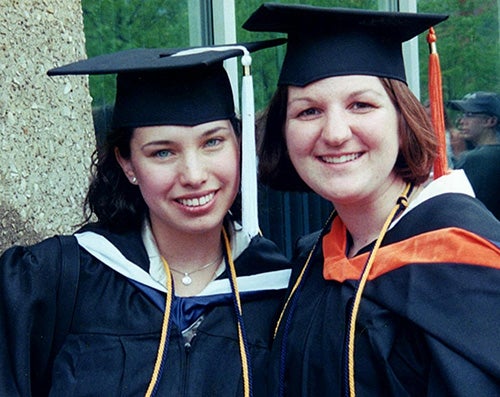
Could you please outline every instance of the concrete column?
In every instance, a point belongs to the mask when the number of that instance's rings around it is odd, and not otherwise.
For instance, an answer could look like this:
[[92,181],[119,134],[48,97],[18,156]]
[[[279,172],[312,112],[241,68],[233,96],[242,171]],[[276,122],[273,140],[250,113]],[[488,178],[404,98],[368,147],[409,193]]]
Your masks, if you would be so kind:
[[77,76],[49,77],[45,74],[49,68],[85,58],[85,44],[81,5],[79,0],[11,0],[2,2],[0,8],[0,252],[12,244],[28,244],[58,233],[71,233],[83,219],[83,200],[87,190],[91,154],[95,145],[87,77]]

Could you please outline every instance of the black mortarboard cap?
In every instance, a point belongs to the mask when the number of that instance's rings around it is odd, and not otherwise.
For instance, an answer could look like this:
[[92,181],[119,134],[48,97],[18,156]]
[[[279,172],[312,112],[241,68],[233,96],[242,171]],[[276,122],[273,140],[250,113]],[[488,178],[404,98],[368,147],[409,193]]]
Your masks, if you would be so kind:
[[256,168],[253,81],[250,71],[251,59],[250,52],[283,44],[287,40],[277,39],[247,43],[205,47],[195,47],[179,49],[134,49],[95,57],[66,65],[49,71],[48,75],[103,74],[117,74],[117,86],[112,128],[164,125],[177,125],[192,126],[216,120],[230,119],[235,116],[235,109],[232,90],[229,78],[223,66],[223,60],[242,55],[243,74],[242,81],[242,163],[246,166],[242,167],[242,227],[252,237],[259,232]]
[[221,119],[229,119],[235,115],[235,110],[232,91],[228,76],[223,67],[223,61],[233,57],[243,55],[243,47],[251,52],[281,44],[286,40],[280,39],[221,46],[168,49],[148,48],[134,49],[98,56],[53,69],[48,72],[49,76],[87,74],[91,75],[108,74],[117,74],[117,85],[112,124],[114,128],[159,125],[195,125]]
[[279,85],[304,86],[314,81],[327,77],[358,74],[390,78],[406,81],[402,51],[402,43],[410,39],[434,25],[446,19],[447,15],[374,11],[359,9],[317,7],[317,6],[265,3],[253,13],[242,27],[251,31],[280,32],[288,34],[287,50],[279,79]]

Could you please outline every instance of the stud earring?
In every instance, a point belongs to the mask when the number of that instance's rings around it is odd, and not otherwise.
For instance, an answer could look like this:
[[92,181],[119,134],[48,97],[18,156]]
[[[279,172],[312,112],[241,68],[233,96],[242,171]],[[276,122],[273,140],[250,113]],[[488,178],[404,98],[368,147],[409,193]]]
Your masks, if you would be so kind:
[[137,183],[137,179],[134,175],[130,180],[130,181],[132,184],[136,184]]

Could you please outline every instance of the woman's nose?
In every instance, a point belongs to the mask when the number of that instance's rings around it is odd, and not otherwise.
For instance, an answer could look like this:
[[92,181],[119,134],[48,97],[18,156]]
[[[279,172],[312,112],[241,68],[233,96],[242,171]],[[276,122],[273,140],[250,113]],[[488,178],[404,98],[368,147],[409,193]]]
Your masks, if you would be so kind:
[[207,179],[208,174],[205,163],[201,157],[195,154],[193,154],[184,156],[184,160],[180,166],[180,171],[179,169],[181,183],[185,185],[198,186],[204,183]]
[[349,124],[345,116],[338,114],[338,112],[330,112],[324,120],[322,131],[322,137],[329,145],[336,146],[340,145],[351,137],[351,129]]

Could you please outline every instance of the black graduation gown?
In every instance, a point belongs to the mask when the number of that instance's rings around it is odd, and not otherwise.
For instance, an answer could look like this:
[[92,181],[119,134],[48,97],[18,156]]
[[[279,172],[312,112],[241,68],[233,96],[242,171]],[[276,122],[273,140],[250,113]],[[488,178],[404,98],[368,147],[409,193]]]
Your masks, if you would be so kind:
[[[0,260],[0,396],[144,396],[151,377],[157,353],[163,316],[164,294],[141,286],[106,266],[85,250],[80,249],[80,267],[77,293],[69,333],[63,340],[60,350],[55,346],[54,335],[60,334],[58,317],[72,315],[61,313],[61,303],[67,297],[61,296],[61,251],[58,238],[51,238],[31,247],[14,247],[6,251]],[[186,345],[178,326],[172,323],[166,360],[158,389],[158,396],[243,396],[242,375],[235,312],[230,298],[211,305],[205,310],[203,320],[190,344]],[[266,395],[267,370],[273,321],[286,289],[286,284],[276,288],[256,288],[250,293],[241,293],[243,316],[251,359],[254,397]],[[290,266],[273,243],[257,235],[235,262],[238,278],[263,273],[270,276]],[[124,234],[112,234],[94,227],[92,231],[102,234],[129,260],[148,272],[148,257],[139,232]],[[172,309],[180,310],[180,301],[176,298]],[[218,278],[227,278],[226,272]]]
[[[354,357],[356,396],[379,396],[500,396],[500,223],[476,200],[463,194],[442,194],[422,203],[403,217],[386,235],[363,293],[357,320]],[[272,353],[271,397],[278,396],[280,389],[287,396],[317,397],[346,395],[346,351],[345,346],[347,317],[362,268],[372,246],[366,247],[358,256],[356,278],[343,273],[350,261],[345,257],[346,234],[333,236],[337,244],[337,261],[333,261],[328,271],[323,268],[325,240],[330,231],[328,227],[312,258],[312,262],[302,284],[293,296],[281,322]],[[299,240],[289,289],[293,286],[313,245],[321,234],[317,233]],[[335,229],[336,218],[330,228]],[[280,378],[280,364],[284,375]]]

